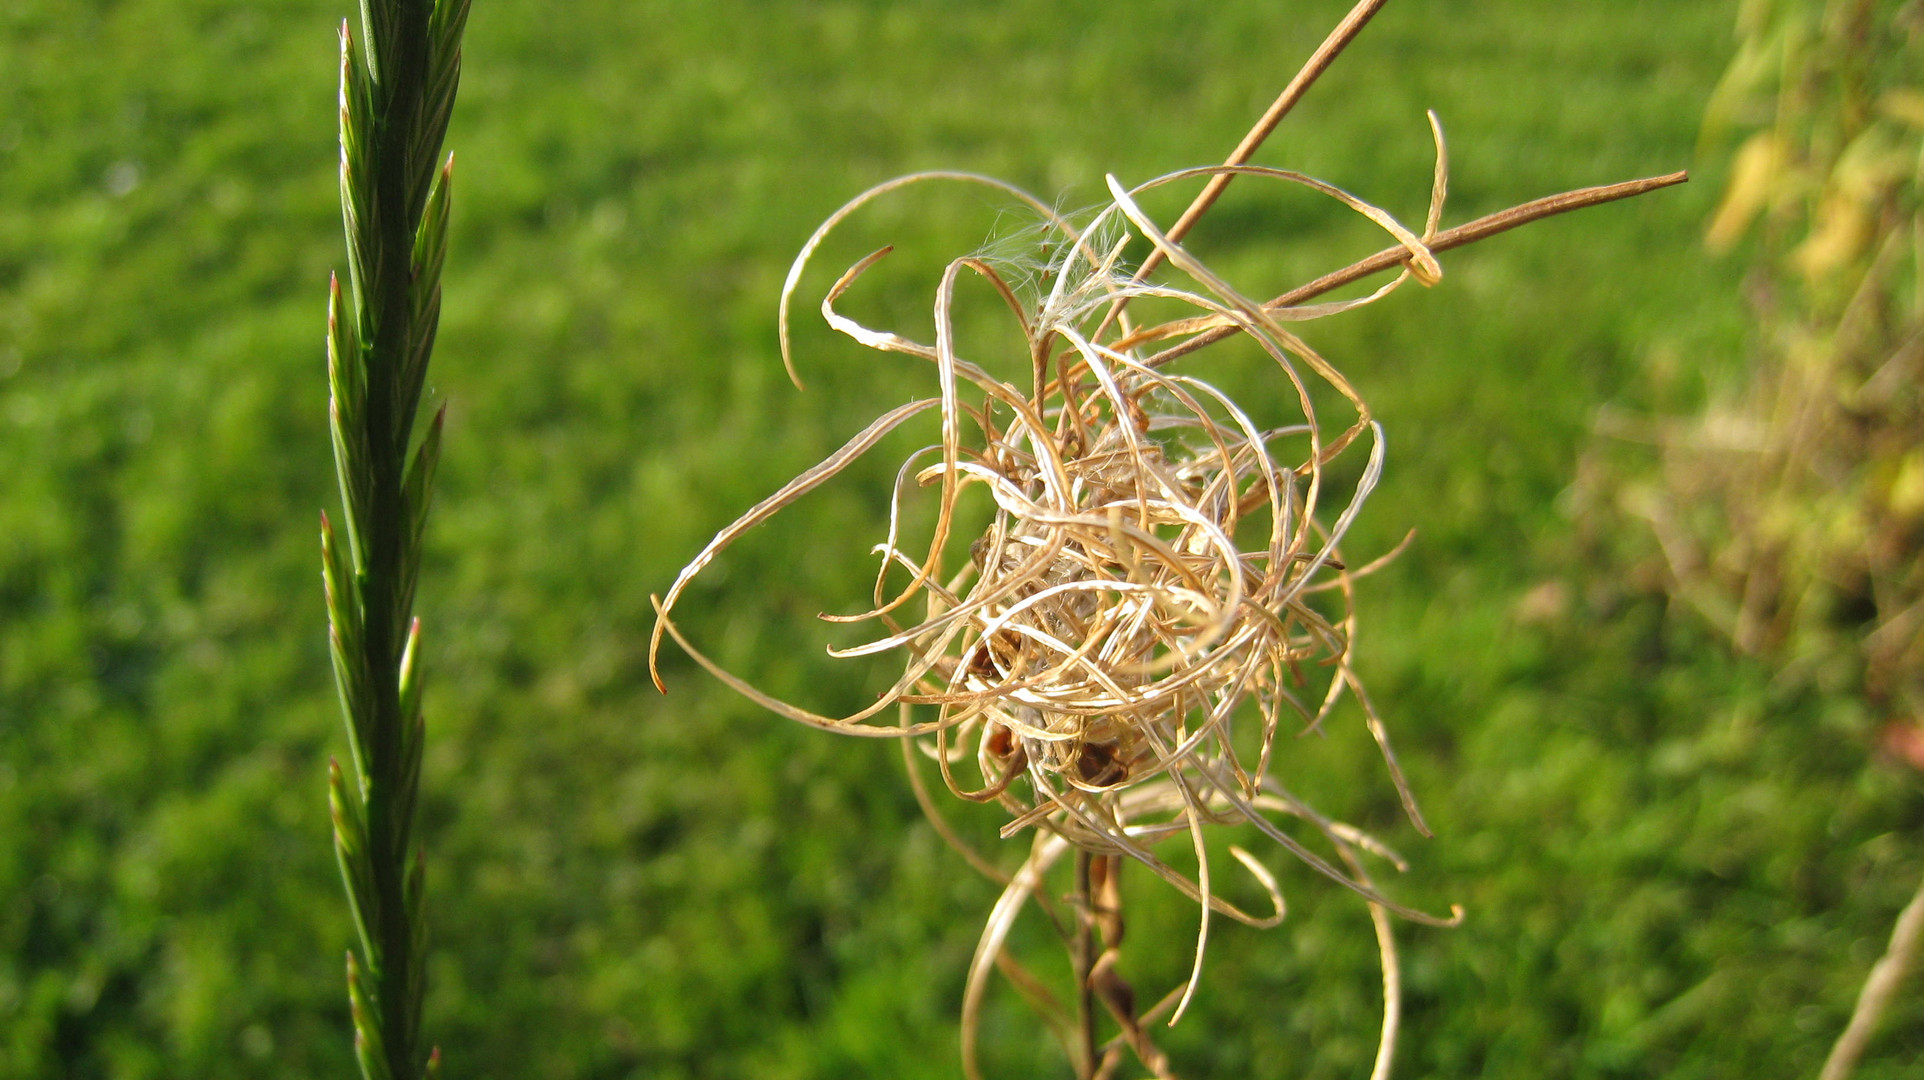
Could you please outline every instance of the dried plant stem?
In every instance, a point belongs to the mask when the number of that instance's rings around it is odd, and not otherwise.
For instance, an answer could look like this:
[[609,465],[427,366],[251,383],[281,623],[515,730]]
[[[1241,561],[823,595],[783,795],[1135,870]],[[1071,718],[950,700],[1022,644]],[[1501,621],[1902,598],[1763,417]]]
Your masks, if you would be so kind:
[[1820,1080],[1846,1080],[1865,1050],[1886,1008],[1903,980],[1924,938],[1924,881],[1900,914],[1886,952],[1873,967],[1862,989],[1846,1028],[1835,1044],[1820,1074]]
[[[1224,161],[1225,170],[1212,175],[1203,189],[1165,234],[1172,243],[1181,241],[1217,200],[1236,175],[1234,168],[1246,164],[1281,122],[1347,46],[1389,0],[1359,0],[1352,10],[1331,32]],[[1134,283],[1142,283],[1165,261],[1165,252],[1159,248],[1150,251],[1133,276]],[[1131,298],[1127,293],[1116,300],[1093,335],[1097,340],[1121,314]]]
[[[1360,0],[1350,12],[1331,32],[1224,162],[1228,167],[1246,164],[1267,138],[1348,45],[1389,0]],[[1166,232],[1170,240],[1179,242],[1210,208],[1236,174],[1224,171],[1214,176],[1181,216]],[[1140,283],[1163,262],[1164,254],[1159,249],[1146,257],[1134,277]]]
[[340,104],[341,184],[350,287],[331,282],[327,341],[331,431],[346,528],[342,539],[323,514],[322,550],[332,656],[349,739],[351,777],[336,761],[330,764],[330,798],[336,848],[361,948],[348,956],[348,985],[358,1062],[367,1080],[406,1080],[438,1074],[439,1049],[424,1058],[419,1046],[424,947],[422,857],[412,840],[423,739],[418,621],[410,617],[423,531],[443,422],[438,414],[410,458],[414,422],[438,321],[451,162],[436,168],[460,70],[460,42],[469,0],[363,0],[363,44],[358,48],[343,24]]
[[[1384,998],[1384,1017],[1370,1080],[1387,1080],[1391,1073],[1401,1016],[1401,986],[1400,967],[1389,912],[1381,905],[1370,901],[1368,908],[1378,945]],[[1345,863],[1360,880],[1369,881],[1366,870],[1358,857],[1345,845],[1337,849]]]
[[[1579,189],[1548,196],[1479,218],[1439,233],[1423,244],[1433,254],[1467,245],[1546,217],[1626,198],[1687,182],[1687,170],[1664,175]],[[1264,309],[1278,310],[1294,306],[1360,280],[1409,263],[1414,256],[1406,245],[1396,245],[1304,284],[1263,304]],[[1147,366],[1156,367],[1241,332],[1240,325],[1219,326],[1157,353],[1146,361]]]
[[1073,963],[1076,982],[1076,1031],[1077,1045],[1074,1057],[1079,1080],[1091,1080],[1098,1065],[1094,992],[1092,974],[1096,955],[1093,907],[1095,900],[1091,886],[1091,862],[1096,857],[1084,849],[1076,852],[1074,906],[1078,921],[1073,950]]

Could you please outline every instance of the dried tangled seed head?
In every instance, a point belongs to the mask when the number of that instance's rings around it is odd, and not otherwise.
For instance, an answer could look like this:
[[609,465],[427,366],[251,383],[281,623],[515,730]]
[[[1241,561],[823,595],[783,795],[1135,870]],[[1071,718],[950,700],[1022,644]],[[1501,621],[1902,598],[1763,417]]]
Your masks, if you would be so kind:
[[[950,263],[935,294],[935,341],[925,344],[863,326],[837,312],[835,301],[889,249],[856,263],[830,290],[821,307],[831,325],[866,346],[931,362],[941,394],[889,412],[833,456],[727,527],[683,572],[660,605],[654,646],[665,632],[725,682],[777,712],[815,726],[861,735],[921,736],[954,795],[1007,807],[1006,836],[1034,827],[1081,851],[1136,859],[1203,905],[1201,940],[1183,1002],[1195,988],[1211,909],[1259,926],[1279,920],[1283,903],[1267,870],[1238,852],[1272,901],[1273,914],[1252,915],[1215,895],[1202,826],[1248,822],[1324,873],[1405,916],[1445,922],[1393,904],[1283,830],[1276,817],[1304,818],[1346,857],[1360,835],[1295,802],[1270,774],[1279,733],[1317,727],[1346,689],[1364,700],[1350,663],[1355,623],[1348,610],[1350,577],[1336,546],[1380,476],[1383,436],[1349,382],[1284,325],[1375,301],[1412,276],[1429,283],[1441,274],[1425,240],[1436,233],[1447,173],[1439,129],[1437,176],[1422,237],[1352,195],[1297,173],[1245,166],[1184,170],[1129,191],[1110,178],[1111,203],[1081,228],[1015,188],[965,174],[924,174],[885,184],[855,199],[817,230],[791,270],[786,298],[823,237],[852,211],[902,184],[941,179],[988,184],[1016,195],[1047,222],[1046,294],[1025,302],[999,266],[973,255]],[[850,716],[826,717],[765,695],[689,646],[670,616],[684,588],[716,554],[747,530],[838,473],[897,426],[926,409],[940,410],[941,440],[903,463],[869,612],[834,620],[874,625],[880,634],[835,656],[899,655],[904,671],[877,703]],[[1274,308],[1246,299],[1163,233],[1135,202],[1140,191],[1177,181],[1233,173],[1294,183],[1338,200],[1382,226],[1406,250],[1408,266],[1393,282],[1356,301]],[[1270,357],[1298,406],[1294,424],[1264,429],[1224,393],[1192,376],[1162,370],[1152,351],[1228,328],[1246,333]],[[1029,349],[1030,385],[1010,385],[955,352],[953,302],[965,273],[985,279],[1014,315]],[[919,557],[902,546],[907,500],[932,489],[937,501],[929,546]],[[995,512],[979,536],[957,536],[958,501],[969,488],[986,490]],[[1187,281],[1164,284],[1138,280],[1123,260],[1132,248],[1157,252]],[[1136,297],[1186,305],[1184,318],[1137,326],[1124,307]],[[1200,867],[1193,880],[1152,852],[1161,839],[1188,836]],[[1345,450],[1367,456],[1353,487],[1332,492],[1325,470]],[[1331,433],[1314,400],[1318,380],[1347,401],[1349,422]],[[1374,715],[1370,721],[1413,819],[1420,822]],[[1302,697],[1314,670],[1325,672],[1321,694]]]
[[[728,686],[782,716],[837,733],[902,738],[912,787],[932,822],[976,867],[1004,884],[971,966],[962,1019],[964,1073],[977,1079],[973,1037],[990,969],[999,967],[1052,1018],[1061,1010],[1002,946],[1028,901],[1049,906],[1042,878],[1066,851],[1078,851],[1080,1047],[1070,1047],[1081,1076],[1112,1076],[1125,1046],[1160,1078],[1170,1074],[1145,1025],[1166,1014],[1179,1019],[1199,980],[1212,911],[1261,927],[1281,921],[1283,900],[1272,873],[1245,850],[1228,848],[1269,898],[1269,914],[1248,914],[1213,888],[1204,826],[1248,824],[1315,869],[1367,897],[1384,966],[1385,1015],[1373,1076],[1387,1075],[1399,1020],[1399,979],[1388,912],[1434,924],[1455,923],[1393,904],[1376,892],[1358,853],[1402,861],[1371,838],[1300,803],[1274,777],[1275,749],[1284,728],[1315,730],[1346,691],[1358,700],[1413,824],[1426,831],[1352,662],[1351,582],[1377,565],[1347,569],[1337,546],[1381,473],[1383,436],[1351,385],[1285,326],[1374,302],[1412,277],[1431,285],[1442,275],[1434,256],[1536,219],[1684,182],[1684,172],[1561,193],[1439,232],[1448,166],[1434,115],[1437,173],[1421,235],[1346,192],[1300,174],[1245,165],[1258,144],[1386,0],[1359,0],[1223,165],[1174,173],[1128,191],[1110,177],[1111,203],[1082,227],[1016,187],[971,173],[924,173],[892,180],[856,197],[819,227],[791,266],[780,304],[781,353],[793,379],[787,305],[819,245],[849,214],[894,189],[937,180],[989,186],[1036,213],[1038,255],[999,250],[950,262],[935,295],[935,340],[925,344],[864,326],[836,312],[835,300],[890,249],[857,262],[830,288],[821,308],[831,326],[869,348],[932,363],[940,394],[895,408],[716,535],[659,600],[648,660],[653,677],[664,634]],[[832,656],[896,655],[903,673],[873,704],[848,716],[827,716],[766,694],[693,648],[670,617],[688,583],[741,535],[840,473],[913,417],[937,409],[942,437],[901,466],[870,611],[832,620],[878,626],[878,637]],[[1338,200],[1391,233],[1393,246],[1260,305],[1246,298],[1180,247],[1179,239],[1236,176],[1284,180]],[[1120,926],[1114,882],[1123,856],[1140,863],[1199,903],[1201,925],[1190,979],[1145,1011],[1114,969]],[[1165,366],[1236,334],[1248,335],[1275,364],[1301,412],[1292,424],[1263,430],[1223,392]],[[984,278],[1010,310],[1028,347],[1029,384],[1008,384],[956,352],[952,307],[964,275]],[[1033,830],[1029,858],[1010,876],[960,842],[928,795],[912,746],[934,759],[954,795],[1007,807],[1004,835]],[[1206,187],[1167,233],[1141,211],[1135,196],[1161,184],[1205,177]],[[905,500],[936,488],[932,536],[919,559],[904,547]],[[978,535],[959,535],[959,500],[970,488],[987,492],[995,511]],[[1190,308],[1188,316],[1137,325],[1125,310],[1137,297]],[[1334,289],[1392,269],[1396,279],[1360,299],[1311,304]],[[1177,835],[1189,839],[1198,867],[1192,880],[1151,850]],[[1367,457],[1353,486],[1333,491],[1325,470],[1346,450]],[[1098,1052],[1089,995],[1100,997],[1123,1032]],[[1315,383],[1341,395],[1354,417],[1339,426],[1317,413]],[[1282,826],[1289,818],[1305,822],[1344,867],[1313,852]],[[1177,274],[1161,285],[1149,275],[1165,261]],[[1105,950],[1097,959],[1090,936],[1099,924]]]

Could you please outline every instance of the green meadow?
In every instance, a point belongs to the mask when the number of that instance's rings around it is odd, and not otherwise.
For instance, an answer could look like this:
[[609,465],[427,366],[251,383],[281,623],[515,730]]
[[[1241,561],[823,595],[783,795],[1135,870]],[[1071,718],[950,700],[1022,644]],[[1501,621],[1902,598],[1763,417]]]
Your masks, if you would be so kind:
[[[891,742],[821,734],[761,712],[668,649],[665,697],[647,679],[651,601],[719,527],[935,380],[915,361],[869,353],[825,327],[815,305],[843,265],[896,243],[846,301],[852,314],[924,339],[942,264],[1021,230],[1008,206],[961,188],[905,192],[833,238],[797,293],[798,392],[778,358],[774,306],[791,259],[819,220],[868,184],[921,168],[992,173],[1075,209],[1101,201],[1107,172],[1128,183],[1222,158],[1349,5],[1348,0],[930,3],[475,0],[453,128],[455,215],[429,396],[449,409],[420,598],[429,679],[423,813],[432,941],[426,1026],[454,1078],[957,1077],[961,987],[996,885],[975,875],[922,820]],[[1303,329],[1370,402],[1387,432],[1387,473],[1346,544],[1362,560],[1417,532],[1405,554],[1359,587],[1359,662],[1436,836],[1413,830],[1356,708],[1278,746],[1278,773],[1319,808],[1377,832],[1413,864],[1385,887],[1417,906],[1467,910],[1454,931],[1400,924],[1406,1013],[1397,1077],[1812,1077],[1924,867],[1924,785],[1873,752],[1875,718],[1860,701],[1744,659],[1664,595],[1653,540],[1610,502],[1608,478],[1648,468],[1649,447],[1596,432],[1600,409],[1635,419],[1690,414],[1743,374],[1745,251],[1713,260],[1700,244],[1730,147],[1698,144],[1701,114],[1730,53],[1735,0],[1394,0],[1255,159],[1315,174],[1420,223],[1433,161],[1424,109],[1440,114],[1453,163],[1447,225],[1568,188],[1692,168],[1689,185],[1543,222],[1443,256],[1444,280]],[[316,0],[11,0],[0,8],[0,1079],[353,1076],[342,960],[352,933],[329,838],[325,762],[344,751],[320,594],[318,512],[335,504],[323,352],[327,273],[343,266],[335,138],[338,23],[353,6]],[[1183,1077],[1361,1077],[1371,1068],[1382,996],[1368,912],[1357,898],[1275,855],[1290,915],[1269,932],[1218,923],[1196,1006],[1160,1038]],[[868,595],[898,455],[879,453],[748,538],[686,600],[688,631],[758,685],[826,710],[872,701],[882,670],[827,658],[817,612],[854,610]],[[1269,296],[1383,246],[1381,234],[1309,194],[1239,182],[1191,239],[1245,291]],[[1130,880],[1129,978],[1156,996],[1188,974],[1196,907],[1140,874]],[[991,991],[982,1040],[992,1077],[1069,1076],[1043,1026],[1004,982]],[[1924,990],[1913,977],[1857,1077],[1912,1077],[1924,1052]],[[1287,390],[1251,351],[1214,358],[1205,374],[1254,407],[1284,410]],[[987,293],[969,297],[961,330],[985,352],[1017,340]],[[999,810],[967,807],[963,829],[992,843]],[[1052,977],[1064,966],[1030,925],[1025,954]],[[1188,191],[1148,205],[1171,221]]]

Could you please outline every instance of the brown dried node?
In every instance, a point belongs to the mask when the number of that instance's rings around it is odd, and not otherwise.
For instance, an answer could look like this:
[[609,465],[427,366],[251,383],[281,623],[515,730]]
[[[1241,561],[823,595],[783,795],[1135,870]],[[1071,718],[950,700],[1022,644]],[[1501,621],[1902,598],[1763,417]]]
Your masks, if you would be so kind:
[[[1430,285],[1442,276],[1435,254],[1538,217],[1682,181],[1682,174],[1556,196],[1441,232],[1448,158],[1433,114],[1437,162],[1426,221],[1420,235],[1356,196],[1299,173],[1244,164],[1257,142],[1383,0],[1362,0],[1226,165],[1179,171],[1130,189],[1109,176],[1110,202],[1081,226],[1011,184],[967,173],[922,173],[887,182],[852,199],[819,227],[792,265],[780,304],[783,356],[791,371],[786,308],[802,272],[829,231],[871,200],[912,183],[947,181],[990,186],[1028,205],[1044,224],[1046,256],[1026,265],[972,254],[950,262],[935,293],[935,340],[925,344],[854,322],[834,304],[889,248],[856,262],[829,290],[820,308],[831,326],[869,348],[930,362],[940,393],[895,409],[720,532],[658,600],[650,669],[665,633],[721,681],[775,713],[831,731],[911,740],[934,760],[953,795],[1007,808],[1004,838],[1035,828],[1029,859],[1011,876],[955,840],[909,756],[910,779],[933,823],[981,870],[1005,884],[972,962],[963,1014],[965,1071],[976,1077],[973,1035],[990,966],[998,966],[1051,1017],[1062,1011],[1002,947],[1012,922],[1065,852],[1078,854],[1076,961],[1079,1034],[1066,1037],[1082,1077],[1114,1071],[1126,1046],[1160,1077],[1169,1067],[1142,1029],[1161,1014],[1178,1020],[1196,990],[1213,912],[1258,927],[1280,923],[1285,906],[1274,876],[1246,850],[1229,848],[1269,899],[1268,913],[1251,913],[1223,898],[1213,880],[1204,827],[1245,824],[1369,901],[1383,955],[1387,1009],[1377,1071],[1386,1072],[1396,1024],[1396,964],[1385,912],[1440,926],[1456,922],[1403,907],[1378,893],[1356,858],[1359,848],[1402,863],[1378,842],[1298,801],[1272,776],[1273,748],[1288,714],[1315,731],[1347,690],[1356,696],[1412,823],[1428,834],[1379,720],[1353,669],[1352,581],[1382,563],[1348,570],[1337,547],[1382,472],[1383,434],[1352,385],[1287,326],[1378,301],[1411,277]],[[876,625],[876,637],[831,656],[898,655],[903,672],[873,704],[845,717],[822,715],[764,693],[693,648],[670,617],[685,587],[715,556],[747,531],[838,474],[907,420],[936,409],[941,439],[901,465],[869,611],[825,620]],[[1384,229],[1395,243],[1383,252],[1264,304],[1244,296],[1181,246],[1180,235],[1231,178],[1282,180],[1336,200]],[[1096,956],[1091,866],[1107,866],[1107,896],[1125,855],[1200,904],[1198,940],[1189,980],[1140,1016],[1114,968],[1116,942]],[[1295,395],[1295,422],[1267,430],[1208,382],[1163,369],[1172,360],[1240,332],[1260,346]],[[965,273],[983,278],[1007,306],[1028,344],[1029,385],[1008,384],[956,352],[952,304]],[[1143,191],[1198,178],[1209,184],[1176,228],[1162,230],[1136,202]],[[995,512],[955,566],[958,499],[972,486],[987,492]],[[903,549],[909,498],[932,487],[937,500],[925,555]],[[1310,303],[1328,290],[1391,267],[1398,276],[1359,299]],[[1125,308],[1136,297],[1188,308],[1184,316],[1137,326]],[[1193,878],[1155,854],[1158,843],[1185,836],[1198,864]],[[1317,410],[1315,383],[1335,391],[1355,415],[1337,429]],[[1335,492],[1326,471],[1351,448],[1365,457],[1354,485]],[[1306,821],[1339,858],[1325,859],[1281,826],[1287,817]],[[1098,1049],[1091,1009],[1099,996],[1123,1030]],[[1049,287],[1026,299],[1012,281],[1027,272]],[[1123,256],[1145,240],[1150,252],[1133,272]],[[1172,282],[1148,277],[1165,260],[1180,275]]]

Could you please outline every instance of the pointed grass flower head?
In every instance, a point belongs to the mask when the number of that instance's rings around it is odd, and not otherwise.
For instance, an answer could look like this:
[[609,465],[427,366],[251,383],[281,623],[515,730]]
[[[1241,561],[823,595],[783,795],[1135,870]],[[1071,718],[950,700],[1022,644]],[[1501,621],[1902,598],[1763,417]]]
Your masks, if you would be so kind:
[[[1439,157],[1427,220],[1421,235],[1354,195],[1295,172],[1243,165],[1181,170],[1128,190],[1110,176],[1109,203],[1080,225],[1010,184],[965,173],[928,173],[900,178],[859,195],[821,225],[793,264],[781,301],[783,356],[788,363],[788,300],[821,241],[852,212],[904,185],[940,181],[990,186],[1025,204],[1043,220],[1039,257],[965,255],[948,263],[935,291],[933,341],[922,342],[860,324],[836,309],[842,294],[889,253],[887,247],[854,264],[828,291],[821,309],[830,326],[870,349],[927,364],[937,393],[887,412],[843,447],[719,532],[658,601],[650,670],[665,634],[724,683],[775,713],[834,732],[915,740],[957,798],[1006,807],[1004,838],[1035,829],[1029,885],[1067,849],[1136,861],[1200,904],[1197,961],[1173,1008],[1177,1017],[1195,989],[1212,911],[1257,926],[1280,922],[1284,906],[1273,875],[1247,851],[1232,849],[1270,899],[1268,912],[1250,912],[1225,900],[1212,883],[1204,830],[1243,823],[1378,905],[1429,923],[1449,922],[1386,901],[1359,871],[1338,868],[1356,849],[1381,847],[1296,800],[1274,776],[1280,736],[1318,728],[1347,690],[1360,701],[1412,821],[1422,822],[1353,668],[1352,578],[1337,546],[1381,476],[1383,434],[1350,382],[1288,326],[1375,301],[1413,277],[1432,284],[1441,272],[1425,241],[1435,235],[1446,188],[1443,143],[1431,117]],[[837,475],[908,420],[932,410],[940,419],[940,439],[902,463],[867,612],[823,618],[873,627],[868,641],[829,651],[837,658],[895,656],[901,674],[872,704],[850,715],[828,716],[764,693],[693,646],[672,617],[687,585],[739,536]],[[1396,279],[1357,300],[1275,307],[1247,298],[1162,230],[1137,201],[1150,188],[1229,175],[1297,185],[1334,200],[1381,226],[1408,257]],[[1235,332],[1258,345],[1295,414],[1289,424],[1263,428],[1227,394],[1169,362]],[[953,307],[964,278],[985,279],[1022,332],[1029,378],[1018,386],[958,352]],[[972,1000],[1021,901],[1005,897],[978,953]],[[985,527],[964,536],[959,501],[976,487],[994,504]],[[910,548],[904,539],[916,500],[934,501],[928,545]],[[1174,837],[1192,846],[1197,872],[1188,875],[1156,852]],[[1334,845],[1337,861],[1319,854],[1282,824],[1293,817]],[[1352,484],[1333,481],[1331,463],[1345,453],[1362,459]],[[1173,270],[1162,282],[1126,259],[1149,252]],[[1137,300],[1177,316],[1138,324],[1128,308]],[[1341,400],[1344,422],[1332,425],[1320,400]]]

